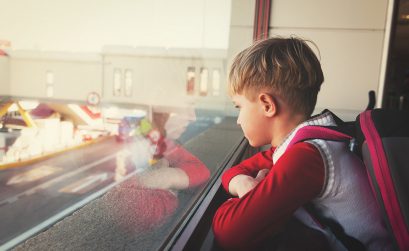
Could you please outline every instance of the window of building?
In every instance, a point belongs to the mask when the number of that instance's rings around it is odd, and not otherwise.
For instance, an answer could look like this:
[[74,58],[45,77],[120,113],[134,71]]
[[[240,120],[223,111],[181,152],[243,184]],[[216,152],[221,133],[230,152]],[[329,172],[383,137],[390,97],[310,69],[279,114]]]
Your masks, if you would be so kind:
[[220,94],[220,70],[218,69],[213,69],[212,74],[212,90],[213,96],[219,96]]
[[46,96],[49,97],[53,97],[54,95],[54,73],[51,71],[47,71],[46,74]]
[[133,86],[133,71],[129,69],[126,69],[125,72],[125,81],[124,79],[125,85],[125,95],[126,97],[130,97],[132,96]]
[[122,71],[119,69],[114,69],[113,76],[113,95],[116,96],[120,96],[122,93]]
[[209,76],[208,69],[206,68],[201,68],[200,73],[200,96],[207,96],[208,92],[208,84]]
[[189,67],[187,68],[186,81],[186,91],[188,95],[194,95],[195,91],[195,79],[196,75],[195,71],[195,67]]

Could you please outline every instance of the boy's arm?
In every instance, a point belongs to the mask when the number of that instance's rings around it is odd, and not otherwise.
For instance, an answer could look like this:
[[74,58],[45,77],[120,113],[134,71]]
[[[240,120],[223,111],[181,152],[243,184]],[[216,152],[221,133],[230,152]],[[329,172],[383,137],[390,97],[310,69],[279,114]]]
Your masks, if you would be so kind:
[[254,178],[250,176],[241,174],[235,176],[230,180],[228,188],[230,194],[234,196],[238,196],[240,198],[253,189],[267,174],[269,170],[270,169],[263,169],[258,172],[258,173],[256,177]]
[[269,169],[273,166],[272,155],[275,148],[271,148],[267,150],[259,153],[243,161],[237,165],[229,169],[223,174],[222,179],[222,184],[225,190],[231,194],[235,196],[240,196],[240,194],[237,190],[243,189],[249,187],[253,187],[259,182],[253,179],[259,174],[259,170],[265,169]]
[[263,180],[249,192],[241,198],[234,198],[227,201],[218,209],[213,220],[213,229],[215,237],[221,246],[227,249],[235,249],[235,250],[255,248],[262,240],[278,232],[297,209],[319,195],[323,187],[325,174],[324,163],[318,150],[313,146],[307,143],[298,143],[288,150],[278,161]]
[[169,141],[170,150],[164,153],[164,158],[162,159],[147,171],[141,174],[139,178],[139,181],[142,186],[150,188],[167,189],[173,189],[180,190],[199,186],[206,182],[210,176],[210,172],[206,165],[191,153],[182,147],[183,146],[176,145]]
[[209,180],[210,175],[210,171],[204,163],[191,153],[182,146],[178,145],[174,145],[171,151],[165,153],[165,157],[169,162],[169,166],[174,167],[180,169],[180,172],[185,174],[188,180],[187,187],[172,187],[178,189],[179,189],[196,187],[203,184]]

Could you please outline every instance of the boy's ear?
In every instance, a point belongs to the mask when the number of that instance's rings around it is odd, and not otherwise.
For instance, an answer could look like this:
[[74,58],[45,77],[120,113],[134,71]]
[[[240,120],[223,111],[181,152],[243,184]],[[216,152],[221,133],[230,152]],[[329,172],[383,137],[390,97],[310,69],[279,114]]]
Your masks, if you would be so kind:
[[258,100],[259,102],[262,107],[263,111],[266,116],[270,117],[274,116],[277,112],[277,104],[274,99],[270,94],[265,93],[261,93],[260,95],[259,93]]

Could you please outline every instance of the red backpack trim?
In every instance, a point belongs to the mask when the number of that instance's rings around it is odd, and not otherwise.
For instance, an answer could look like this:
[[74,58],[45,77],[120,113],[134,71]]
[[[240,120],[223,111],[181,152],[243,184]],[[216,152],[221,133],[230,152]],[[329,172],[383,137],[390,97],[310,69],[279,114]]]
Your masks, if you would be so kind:
[[[389,219],[389,222],[398,245],[401,250],[409,250],[409,233],[406,227],[402,212],[397,198],[393,181],[388,167],[388,163],[381,139],[371,117],[371,111],[365,111],[360,116],[360,121],[361,129],[365,137],[372,161],[374,174],[379,188],[385,210]],[[369,179],[373,187],[372,179]]]

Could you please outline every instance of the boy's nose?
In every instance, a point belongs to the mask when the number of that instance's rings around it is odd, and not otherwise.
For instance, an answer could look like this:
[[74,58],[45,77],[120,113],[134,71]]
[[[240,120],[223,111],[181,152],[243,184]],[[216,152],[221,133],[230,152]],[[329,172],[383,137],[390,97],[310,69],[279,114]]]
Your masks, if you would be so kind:
[[239,126],[240,124],[240,117],[238,117],[236,122]]

